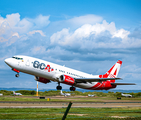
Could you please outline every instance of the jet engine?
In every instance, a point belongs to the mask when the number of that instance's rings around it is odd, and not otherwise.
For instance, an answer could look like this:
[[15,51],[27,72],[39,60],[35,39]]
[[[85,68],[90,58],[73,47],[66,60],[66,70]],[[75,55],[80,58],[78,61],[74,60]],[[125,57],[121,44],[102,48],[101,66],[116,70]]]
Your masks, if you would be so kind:
[[64,83],[70,85],[74,85],[75,81],[74,78],[71,77],[67,75],[61,75],[59,78],[59,82],[62,83]]
[[35,80],[46,84],[50,82],[51,82],[51,81],[45,78],[35,76]]

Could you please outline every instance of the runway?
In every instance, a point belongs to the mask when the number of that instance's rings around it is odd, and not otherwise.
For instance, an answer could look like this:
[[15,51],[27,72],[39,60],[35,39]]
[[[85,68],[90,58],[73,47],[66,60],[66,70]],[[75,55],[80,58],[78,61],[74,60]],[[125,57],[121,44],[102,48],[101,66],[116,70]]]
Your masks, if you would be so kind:
[[[63,108],[68,106],[69,102],[0,102],[0,108]],[[112,108],[116,107],[114,108],[121,107],[141,107],[141,102],[73,102],[72,107],[75,108],[84,108],[88,107],[95,108]]]
[[[89,107],[92,108],[102,108],[109,107],[107,108],[118,107],[141,107],[141,102],[140,98],[138,101],[136,98],[127,99],[129,98],[122,100],[123,99],[119,100],[115,99],[111,100],[110,98],[108,99],[101,98],[97,97],[93,97],[79,96],[63,97],[65,96],[53,96],[47,97],[47,95],[45,99],[49,98],[55,101],[36,101],[32,102],[26,101],[0,101],[0,108],[63,108],[68,106],[70,100],[71,101],[73,102],[72,107],[77,108]],[[19,98],[25,98],[23,99],[30,98],[39,99],[39,97],[35,96],[6,96],[2,98],[4,99],[8,97],[9,99],[14,98],[14,99]],[[89,100],[91,101],[86,101]]]

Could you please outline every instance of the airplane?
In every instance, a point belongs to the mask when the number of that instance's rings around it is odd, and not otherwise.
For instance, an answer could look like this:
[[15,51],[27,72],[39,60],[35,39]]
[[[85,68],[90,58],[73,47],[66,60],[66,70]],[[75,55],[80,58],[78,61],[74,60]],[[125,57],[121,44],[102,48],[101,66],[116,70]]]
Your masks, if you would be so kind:
[[63,93],[62,90],[60,90],[60,94],[64,96],[71,96],[71,94],[69,93]]
[[129,94],[125,94],[121,93],[122,96],[127,97],[131,97],[133,96]]
[[88,94],[88,97],[94,97],[96,95],[92,94]]
[[21,96],[23,94],[19,93],[15,93],[15,91],[13,91],[13,95],[16,95]]
[[118,60],[115,65],[108,70],[109,71],[102,75],[95,75],[89,74],[76,70],[63,66],[59,65],[46,61],[40,59],[27,56],[19,55],[17,55],[10,58],[5,59],[5,63],[10,67],[11,67],[13,71],[17,72],[16,77],[19,77],[19,73],[21,72],[29,74],[35,76],[35,80],[46,84],[52,81],[57,82],[58,82],[58,86],[55,88],[58,90],[62,90],[62,85],[61,87],[60,83],[66,84],[71,86],[70,89],[70,91],[75,91],[76,87],[77,87],[90,90],[108,90],[114,88],[116,88],[117,85],[136,85],[133,83],[115,83],[115,80],[119,80],[122,78],[117,78],[122,62],[123,61]]

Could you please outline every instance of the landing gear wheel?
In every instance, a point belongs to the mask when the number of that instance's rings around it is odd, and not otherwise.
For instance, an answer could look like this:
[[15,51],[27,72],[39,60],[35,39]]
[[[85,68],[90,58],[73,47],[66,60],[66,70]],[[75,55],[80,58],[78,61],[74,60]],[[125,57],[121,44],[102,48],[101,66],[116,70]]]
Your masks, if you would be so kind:
[[19,77],[19,74],[16,74],[15,77]]
[[62,86],[57,86],[56,89],[58,90],[62,90]]
[[74,87],[70,87],[70,91],[75,91],[76,88]]

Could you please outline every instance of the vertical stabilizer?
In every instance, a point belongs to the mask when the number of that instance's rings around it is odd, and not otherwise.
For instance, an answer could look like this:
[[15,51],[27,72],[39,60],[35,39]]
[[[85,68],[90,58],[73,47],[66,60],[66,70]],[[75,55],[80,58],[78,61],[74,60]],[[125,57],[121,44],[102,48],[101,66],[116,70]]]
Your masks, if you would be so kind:
[[[116,64],[111,67],[110,70],[109,69],[107,73],[103,75],[99,75],[100,78],[116,78],[118,75],[120,68],[122,64],[122,61],[118,60]],[[111,80],[111,82],[114,82],[116,80]]]
[[62,94],[62,90],[60,90],[61,95]]

